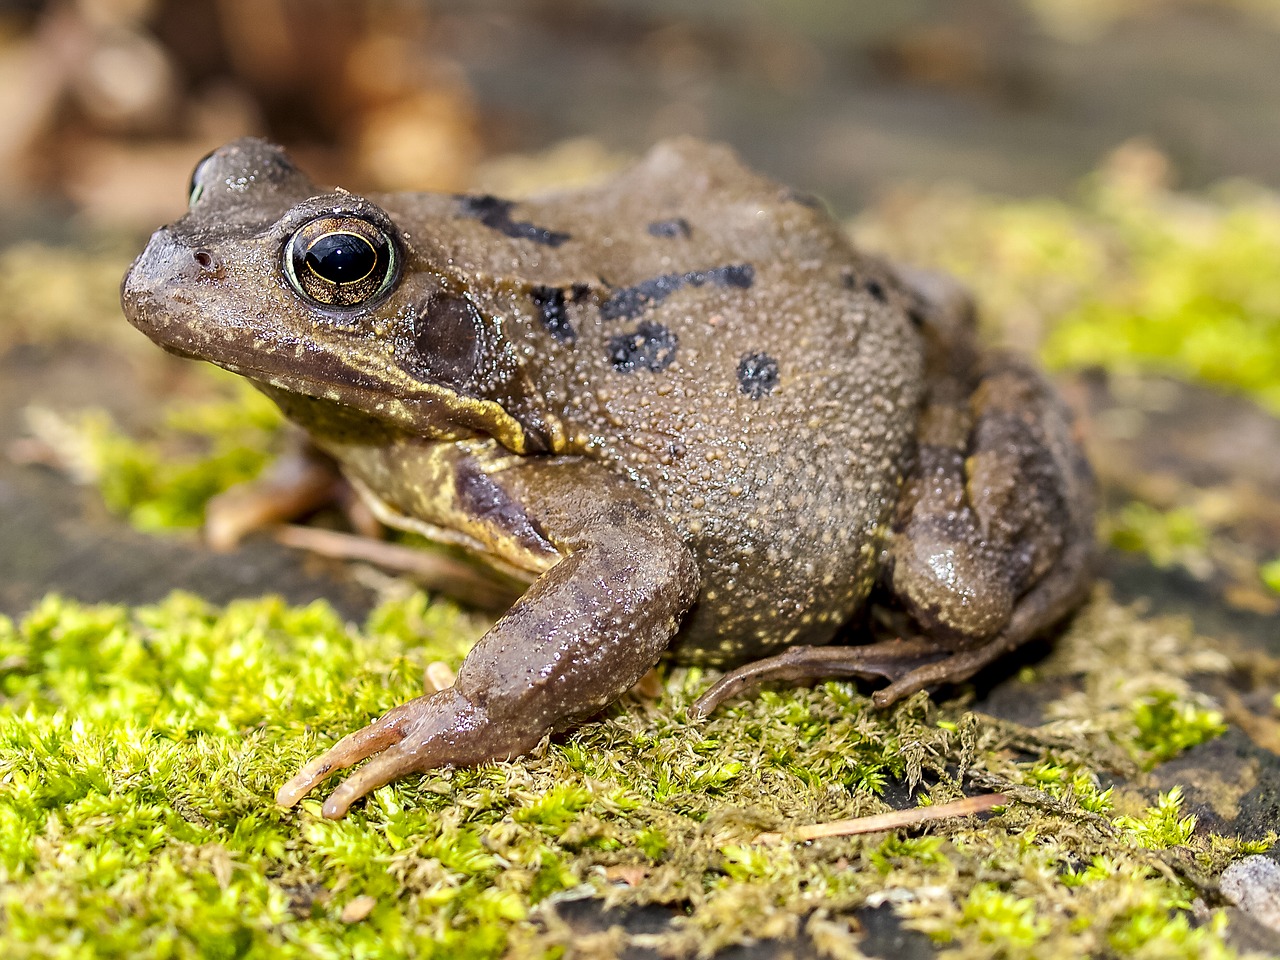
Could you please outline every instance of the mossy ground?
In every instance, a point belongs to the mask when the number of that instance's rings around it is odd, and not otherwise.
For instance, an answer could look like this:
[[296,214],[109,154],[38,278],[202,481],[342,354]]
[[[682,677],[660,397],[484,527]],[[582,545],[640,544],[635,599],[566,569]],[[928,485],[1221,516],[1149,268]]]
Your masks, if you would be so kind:
[[[1037,955],[1227,956],[1217,919],[1197,926],[1188,912],[1196,877],[1211,875],[1247,845],[1195,833],[1173,793],[1150,810],[1101,786],[1098,770],[1147,766],[1221,731],[1221,717],[1187,690],[1185,674],[1227,669],[1225,659],[1200,649],[1184,623],[1145,620],[1099,596],[1037,674],[1071,676],[1080,689],[1050,706],[1055,719],[1035,731],[966,712],[960,701],[934,706],[923,695],[882,714],[848,684],[764,693],[724,708],[703,725],[686,722],[683,709],[706,682],[696,671],[671,671],[657,700],[632,695],[605,716],[517,761],[414,778],[381,789],[343,821],[325,821],[310,798],[295,812],[275,808],[272,791],[306,758],[358,724],[420,692],[425,662],[439,657],[455,665],[484,622],[416,593],[384,602],[358,630],[321,603],[295,609],[269,597],[216,609],[186,594],[146,608],[88,607],[50,597],[16,624],[0,620],[5,710],[0,722],[0,889],[7,956],[551,956],[586,945],[539,905],[566,890],[619,903],[669,903],[684,913],[662,940],[670,951],[708,953],[725,944],[810,931],[834,956],[853,955],[840,932],[854,907],[885,902],[960,956],[1014,955],[1033,944]],[[947,821],[911,831],[794,844],[757,842],[760,832],[887,810],[886,790],[900,803],[946,802],[965,789],[1003,789],[1014,798],[991,819]],[[620,938],[608,934],[597,945],[606,956]]]
[[[850,684],[760,693],[690,725],[683,710],[707,682],[697,671],[669,671],[657,700],[631,694],[606,715],[514,762],[409,779],[382,789],[337,824],[320,819],[315,801],[285,812],[272,805],[273,790],[306,758],[368,719],[420,692],[427,661],[457,662],[485,623],[444,602],[409,593],[388,597],[359,629],[322,604],[293,609],[269,597],[216,609],[187,594],[150,607],[86,607],[51,596],[15,624],[0,620],[0,907],[5,956],[613,956],[625,935],[575,936],[550,908],[558,897],[588,895],[623,904],[668,903],[679,917],[655,942],[670,953],[709,953],[726,944],[804,932],[829,956],[853,956],[854,909],[884,903],[957,956],[1227,956],[1220,913],[1190,910],[1202,882],[1252,846],[1193,829],[1176,790],[1154,798],[1142,772],[1222,732],[1223,717],[1187,678],[1227,672],[1232,664],[1182,622],[1148,618],[1099,594],[1044,661],[1011,680],[1042,704],[1047,723],[1033,729],[967,711],[964,696],[935,703],[922,695],[881,714]],[[1189,199],[1132,174],[1132,162],[1097,180],[1079,203],[995,201],[947,192],[886,208],[859,228],[877,247],[953,269],[979,289],[1005,340],[1043,349],[1053,363],[1163,370],[1240,389],[1275,411],[1280,403],[1280,288],[1275,287],[1280,218],[1274,198],[1242,191]],[[256,470],[274,443],[274,417],[221,381],[145,444],[129,441],[100,419],[34,417],[38,433],[100,484],[113,507],[149,529],[193,524],[206,497]],[[990,818],[944,821],[911,830],[798,844],[758,842],[763,833],[993,789],[1013,798]],[[41,305],[53,269],[83,275],[83,263],[40,258],[0,303],[4,343],[61,336],[110,340]],[[1136,505],[1110,518],[1113,541],[1187,566],[1209,536],[1198,519]],[[112,297],[78,296],[118,324]],[[1274,560],[1258,572],[1280,592]],[[20,267],[30,250],[3,254]]]

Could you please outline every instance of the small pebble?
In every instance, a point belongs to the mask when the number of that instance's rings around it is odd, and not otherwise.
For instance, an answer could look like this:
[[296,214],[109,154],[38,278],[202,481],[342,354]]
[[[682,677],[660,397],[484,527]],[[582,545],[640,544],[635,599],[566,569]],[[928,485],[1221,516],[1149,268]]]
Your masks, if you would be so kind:
[[370,914],[376,905],[376,899],[368,895],[361,895],[351,900],[344,906],[340,918],[343,923],[353,924],[365,920]]
[[1219,881],[1221,893],[1228,900],[1255,920],[1271,929],[1280,932],[1280,863],[1266,856],[1253,856],[1233,864],[1224,871]]

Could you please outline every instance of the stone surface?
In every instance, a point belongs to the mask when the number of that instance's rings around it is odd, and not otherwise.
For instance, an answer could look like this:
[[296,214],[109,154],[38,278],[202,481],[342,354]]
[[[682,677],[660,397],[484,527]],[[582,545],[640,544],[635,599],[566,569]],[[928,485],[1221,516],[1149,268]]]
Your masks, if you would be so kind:
[[1220,879],[1220,888],[1224,897],[1255,921],[1280,934],[1280,863],[1267,856],[1253,856],[1229,866]]

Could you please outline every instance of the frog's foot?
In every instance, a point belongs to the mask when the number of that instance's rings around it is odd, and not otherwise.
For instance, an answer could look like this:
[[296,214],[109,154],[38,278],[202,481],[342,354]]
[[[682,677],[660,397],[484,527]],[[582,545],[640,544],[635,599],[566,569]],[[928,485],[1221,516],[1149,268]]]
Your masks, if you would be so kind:
[[483,708],[474,704],[451,687],[398,706],[373,723],[349,735],[308,763],[277,792],[277,804],[290,808],[331,775],[370,757],[369,762],[341,783],[324,802],[321,813],[329,819],[341,818],[355,801],[403,775],[451,765],[471,765],[528,752],[541,737],[542,731],[507,729],[491,721]]
[[944,658],[918,666],[872,695],[876,706],[883,708],[917,691],[936,684],[962,682],[990,664],[1021,646],[1033,637],[1053,627],[1084,602],[1091,590],[1091,573],[1094,548],[1090,537],[1081,535],[1068,544],[1061,555],[1057,568],[1020,599],[1004,629],[981,645],[956,652]]
[[836,677],[856,677],[864,679],[890,679],[896,682],[877,694],[877,705],[886,706],[912,691],[899,692],[882,703],[878,696],[909,681],[924,670],[941,666],[949,661],[946,649],[925,638],[892,640],[857,646],[803,646],[791,647],[777,655],[747,664],[728,673],[712,686],[690,707],[689,714],[694,720],[706,717],[725,701],[763,682],[809,682]]

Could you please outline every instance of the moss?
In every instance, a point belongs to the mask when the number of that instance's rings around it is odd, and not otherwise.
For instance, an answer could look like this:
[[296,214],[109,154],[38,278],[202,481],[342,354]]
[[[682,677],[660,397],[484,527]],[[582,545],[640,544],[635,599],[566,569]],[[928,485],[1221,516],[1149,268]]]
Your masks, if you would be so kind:
[[137,528],[152,532],[199,527],[209,500],[230,487],[256,477],[280,450],[283,419],[274,404],[242,379],[210,367],[202,367],[200,381],[212,397],[172,403],[150,439],[134,437],[119,429],[105,412],[92,409],[67,418],[45,410],[29,411],[28,420],[37,436],[52,447],[80,480],[97,486],[108,509],[128,519]]
[[[849,908],[886,901],[961,957],[1023,954],[1226,955],[1217,926],[1193,927],[1186,909],[1193,889],[1150,858],[1169,845],[1211,870],[1240,854],[1243,844],[1190,832],[1174,792],[1140,817],[1113,816],[1095,769],[1101,755],[1166,755],[1215,730],[1198,714],[1178,720],[1157,696],[1143,720],[1105,684],[1118,662],[1104,658],[1084,668],[1090,716],[1030,731],[918,697],[882,714],[848,683],[781,691],[733,702],[699,726],[685,722],[684,709],[707,682],[697,670],[671,670],[657,701],[628,698],[607,715],[515,762],[431,774],[383,787],[342,822],[325,821],[310,798],[295,812],[273,807],[273,789],[302,761],[361,722],[418,693],[427,661],[457,662],[486,623],[417,594],[382,604],[358,630],[321,603],[293,608],[271,598],[216,607],[178,593],[154,607],[84,606],[50,596],[17,623],[0,620],[0,781],[0,888],[7,956],[555,956],[579,942],[546,905],[570,890],[618,903],[668,903],[684,916],[659,938],[665,951],[709,953],[728,944],[813,930],[838,955]],[[1182,672],[1206,667],[1189,632],[1139,617],[1100,598],[1044,670],[1073,670],[1090,656],[1089,634],[1099,635],[1147,688],[1176,689]],[[943,821],[913,831],[768,846],[755,841],[761,831],[884,811],[886,786],[914,784],[917,802],[944,802],[959,795],[959,771],[969,783],[1008,790],[1014,799],[988,821]],[[1121,633],[1137,635],[1133,650],[1115,642]]]
[[1124,277],[1102,296],[1084,300],[1062,318],[1045,345],[1046,360],[1057,366],[1140,364],[1248,392],[1273,412],[1280,411],[1280,283],[1265,267],[1280,254],[1280,210],[1273,197],[1227,192],[1191,211],[1171,210],[1168,198],[1133,195],[1100,189],[1095,209],[1112,227],[1124,249]]
[[879,208],[856,224],[853,231],[868,244],[906,260],[940,266],[969,282],[983,302],[988,322],[1000,324],[1000,335],[1024,348],[1039,348],[1044,361],[1055,369],[1100,366],[1120,372],[1145,370],[1169,373],[1246,393],[1275,413],[1280,411],[1280,277],[1271,266],[1280,258],[1280,197],[1257,188],[1231,183],[1200,197],[1172,192],[1160,180],[1164,159],[1131,145],[1083,185],[1076,201],[996,199],[949,189],[900,198]]
[[1259,574],[1265,585],[1274,592],[1280,594],[1280,556],[1263,564],[1259,569]]
[[1103,531],[1111,545],[1126,551],[1144,553],[1158,567],[1165,569],[1178,565],[1194,570],[1202,569],[1206,562],[1212,533],[1193,508],[1185,506],[1162,510],[1140,501],[1131,501],[1104,517]]
[[1133,744],[1144,757],[1145,766],[1151,767],[1174,757],[1188,749],[1219,736],[1227,730],[1221,712],[1199,703],[1185,701],[1172,691],[1158,691],[1136,702],[1133,707],[1133,722],[1139,732]]
[[1017,897],[993,884],[980,883],[972,888],[960,908],[962,927],[970,928],[979,941],[999,946],[1009,951],[1030,947],[1050,933],[1051,927],[1046,919],[1037,916],[1035,899],[1027,897]]
[[1196,818],[1192,816],[1181,817],[1180,812],[1183,799],[1181,789],[1176,787],[1159,796],[1156,806],[1148,808],[1144,816],[1140,818],[1125,816],[1118,817],[1115,824],[1125,831],[1130,841],[1149,849],[1165,849],[1185,845],[1194,834]]

